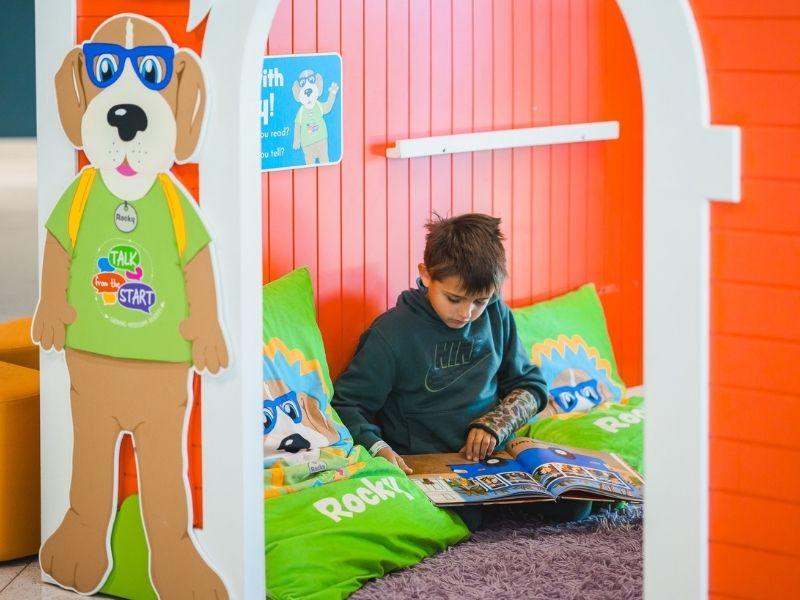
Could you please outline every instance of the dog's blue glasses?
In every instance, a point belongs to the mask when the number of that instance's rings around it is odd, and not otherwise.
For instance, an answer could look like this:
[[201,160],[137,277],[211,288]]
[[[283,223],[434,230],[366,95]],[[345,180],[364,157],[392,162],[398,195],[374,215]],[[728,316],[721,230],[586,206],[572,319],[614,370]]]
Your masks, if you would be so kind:
[[141,83],[152,90],[160,90],[168,85],[172,77],[174,53],[174,47],[162,45],[150,46],[139,46],[129,49],[115,44],[86,42],[82,47],[86,60],[86,69],[89,77],[93,84],[100,88],[104,88],[114,83],[121,75],[124,69],[125,61],[129,60]]
[[298,82],[299,86],[301,87],[305,85],[307,83],[314,84],[316,80],[316,74],[311,74],[311,75],[304,77],[299,77]]
[[598,391],[598,384],[595,379],[591,379],[572,386],[562,386],[550,389],[550,393],[553,397],[555,401],[564,412],[569,412],[576,408],[580,400],[584,399],[589,401],[592,405],[596,405],[600,403],[602,399]]
[[290,391],[274,399],[267,399],[263,400],[263,434],[265,435],[271,432],[277,422],[277,411],[279,410],[289,416],[294,423],[300,423],[302,419],[301,409],[295,391]]

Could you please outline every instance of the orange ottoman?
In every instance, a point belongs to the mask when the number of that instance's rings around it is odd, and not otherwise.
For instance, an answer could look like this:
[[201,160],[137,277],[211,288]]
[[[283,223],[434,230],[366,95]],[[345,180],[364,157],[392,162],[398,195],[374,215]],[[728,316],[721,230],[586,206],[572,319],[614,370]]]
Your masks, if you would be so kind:
[[0,561],[36,554],[40,544],[40,471],[39,418],[39,370],[0,361]]
[[35,369],[39,369],[39,348],[31,341],[31,318],[27,317],[0,323],[0,361],[19,365]]

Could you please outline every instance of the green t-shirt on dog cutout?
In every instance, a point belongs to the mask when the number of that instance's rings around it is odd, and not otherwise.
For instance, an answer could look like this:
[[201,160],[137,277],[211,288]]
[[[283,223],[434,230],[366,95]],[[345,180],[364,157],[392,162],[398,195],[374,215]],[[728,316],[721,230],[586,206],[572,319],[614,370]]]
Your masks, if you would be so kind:
[[[66,299],[77,311],[77,319],[66,328],[66,347],[119,358],[173,362],[191,362],[191,344],[179,334],[178,325],[189,316],[183,268],[211,239],[193,205],[180,190],[176,188],[182,210],[186,242],[183,254],[179,254],[175,230],[164,190],[157,178],[143,198],[126,203],[110,193],[98,171],[87,198],[74,248],[69,236],[68,223],[79,178],[75,179],[59,200],[46,224],[47,229],[71,256],[71,266]],[[118,226],[118,216],[136,215]]]

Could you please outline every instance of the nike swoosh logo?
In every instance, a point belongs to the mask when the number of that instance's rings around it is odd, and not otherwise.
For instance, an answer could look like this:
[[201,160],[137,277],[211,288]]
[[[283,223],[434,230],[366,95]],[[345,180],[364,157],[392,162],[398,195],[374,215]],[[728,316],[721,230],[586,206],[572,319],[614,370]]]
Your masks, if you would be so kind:
[[[459,371],[453,377],[441,376],[432,378],[431,376],[436,370],[433,366],[429,367],[425,377],[425,389],[430,392],[436,392],[441,391],[453,384],[472,370],[491,357],[491,353],[488,353],[464,369]],[[448,373],[452,373],[455,369],[447,369]]]

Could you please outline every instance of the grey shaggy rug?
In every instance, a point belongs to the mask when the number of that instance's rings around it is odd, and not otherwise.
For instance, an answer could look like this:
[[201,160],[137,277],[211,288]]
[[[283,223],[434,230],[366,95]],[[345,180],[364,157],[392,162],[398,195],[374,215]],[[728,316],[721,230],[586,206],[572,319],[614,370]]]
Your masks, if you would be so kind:
[[484,517],[484,525],[468,540],[414,566],[372,581],[350,596],[350,600],[381,600],[423,598],[432,600],[500,598],[542,600],[636,600],[642,599],[642,507],[635,505],[600,509],[581,522],[560,524],[545,520],[526,505],[496,507]]

